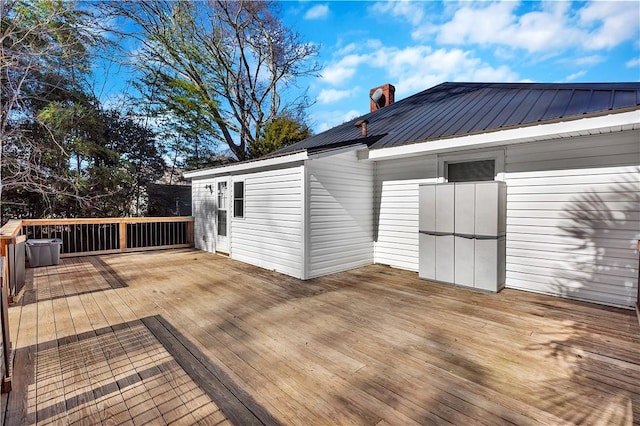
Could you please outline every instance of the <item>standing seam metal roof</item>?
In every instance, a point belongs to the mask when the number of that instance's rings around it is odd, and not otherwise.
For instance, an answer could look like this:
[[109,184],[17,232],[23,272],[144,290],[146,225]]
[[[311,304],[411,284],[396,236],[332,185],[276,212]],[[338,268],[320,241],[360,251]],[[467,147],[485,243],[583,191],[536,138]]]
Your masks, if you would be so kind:
[[357,120],[367,120],[368,143],[371,149],[383,148],[456,136],[495,131],[500,129],[531,125],[563,119],[570,120],[580,118],[585,115],[605,115],[615,110],[640,108],[640,82],[620,83],[453,83],[447,82],[411,96],[391,105],[352,120],[278,151],[274,155],[307,149],[318,149],[343,143],[362,143],[360,129],[354,125]]

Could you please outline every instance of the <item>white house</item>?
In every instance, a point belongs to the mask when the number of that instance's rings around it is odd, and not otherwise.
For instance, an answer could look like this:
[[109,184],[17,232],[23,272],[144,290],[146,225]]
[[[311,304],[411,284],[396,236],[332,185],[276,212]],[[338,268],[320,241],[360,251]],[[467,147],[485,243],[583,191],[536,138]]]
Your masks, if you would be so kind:
[[640,236],[640,83],[545,84],[527,83],[444,83],[395,103],[391,84],[372,89],[372,112],[260,159],[184,174],[192,180],[196,248],[228,254],[231,258],[304,279],[376,263],[415,271],[419,270],[418,184],[489,180],[506,181],[506,287],[625,307],[635,306],[638,289],[638,240]]

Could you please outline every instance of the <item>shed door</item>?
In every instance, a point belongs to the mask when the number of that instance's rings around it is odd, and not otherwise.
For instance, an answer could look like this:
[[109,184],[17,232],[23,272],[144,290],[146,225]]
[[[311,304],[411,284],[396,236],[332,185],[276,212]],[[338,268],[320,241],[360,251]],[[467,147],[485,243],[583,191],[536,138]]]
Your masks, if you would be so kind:
[[229,253],[229,203],[229,182],[228,178],[216,179],[217,208],[216,215],[216,251],[227,253]]

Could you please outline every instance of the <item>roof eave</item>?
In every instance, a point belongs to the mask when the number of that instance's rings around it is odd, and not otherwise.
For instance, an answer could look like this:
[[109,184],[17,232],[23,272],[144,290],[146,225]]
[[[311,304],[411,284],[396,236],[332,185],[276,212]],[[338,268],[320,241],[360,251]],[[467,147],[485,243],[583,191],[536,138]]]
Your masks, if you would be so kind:
[[236,163],[212,168],[196,170],[184,173],[184,177],[188,179],[199,179],[240,172],[260,168],[271,167],[293,162],[305,160],[309,157],[307,151],[298,151],[284,155],[249,161]]
[[386,148],[372,149],[362,158],[368,160],[378,160],[408,157],[422,154],[444,152],[468,148],[473,149],[501,145],[570,137],[626,130],[635,130],[640,129],[640,110],[636,109],[631,111],[619,112],[614,112],[610,114],[556,122],[535,124],[528,126],[522,126],[510,129],[499,129],[489,132],[410,143]]
[[184,173],[184,177],[188,179],[201,179],[224,175],[235,174],[245,172],[255,171],[261,169],[283,166],[301,161],[321,158],[351,151],[367,150],[367,144],[352,144],[347,146],[319,149],[314,151],[304,150],[261,159],[253,160],[211,168],[192,171]]

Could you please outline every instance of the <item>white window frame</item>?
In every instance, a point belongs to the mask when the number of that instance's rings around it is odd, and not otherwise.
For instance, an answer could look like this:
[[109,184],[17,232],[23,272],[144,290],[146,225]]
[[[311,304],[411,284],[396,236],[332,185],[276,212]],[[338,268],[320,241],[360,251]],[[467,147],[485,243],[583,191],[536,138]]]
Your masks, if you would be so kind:
[[[232,184],[233,188],[232,193],[232,210],[233,208],[232,216],[233,220],[244,220],[246,217],[246,183],[244,179],[240,179],[238,180],[233,180]],[[236,183],[242,183],[242,212],[243,212],[242,216],[237,216],[235,207],[236,203]]]
[[438,174],[437,183],[444,183],[448,182],[448,178],[447,174],[448,170],[447,164],[489,160],[494,160],[495,168],[495,172],[494,181],[505,181],[505,152],[504,148],[499,150],[487,150],[469,151],[461,153],[438,154]]

